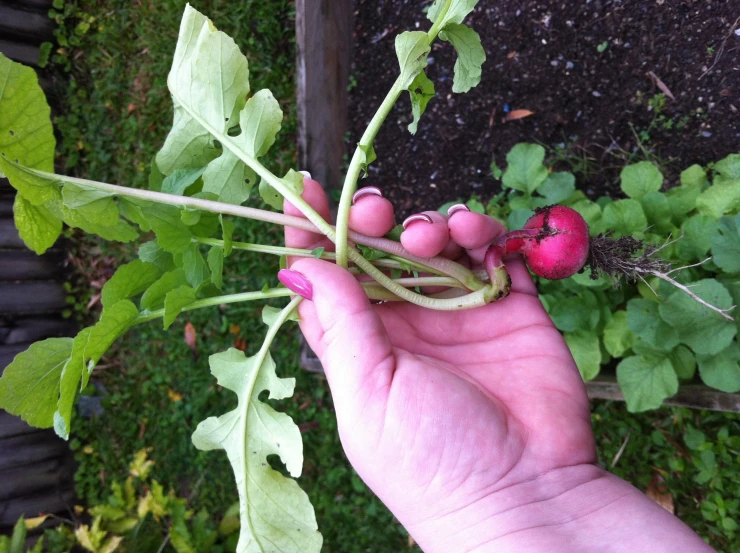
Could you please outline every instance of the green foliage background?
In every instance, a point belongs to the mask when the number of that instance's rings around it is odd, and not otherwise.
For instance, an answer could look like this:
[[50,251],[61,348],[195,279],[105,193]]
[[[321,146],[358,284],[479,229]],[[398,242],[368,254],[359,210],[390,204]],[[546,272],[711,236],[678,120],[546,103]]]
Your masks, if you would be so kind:
[[[104,414],[74,421],[73,446],[79,466],[76,477],[80,498],[95,504],[104,502],[110,480],[124,480],[133,453],[149,446],[155,479],[210,513],[215,524],[236,498],[232,474],[224,454],[197,451],[190,442],[191,432],[200,420],[233,407],[234,395],[218,389],[208,371],[207,356],[245,339],[248,354],[260,345],[249,338],[264,334],[258,307],[246,304],[199,312],[176,322],[168,333],[151,324],[135,328],[107,355],[108,368],[97,373],[87,395],[102,396]],[[151,158],[161,145],[171,122],[171,101],[165,85],[184,2],[56,1],[53,15],[60,25],[58,50],[52,52],[52,66],[60,74],[56,94],[60,109],[54,120],[60,135],[58,153],[63,172],[131,186],[145,186]],[[601,461],[609,468],[626,438],[627,444],[611,470],[644,490],[657,470],[664,478],[667,491],[675,496],[677,513],[721,551],[740,551],[731,519],[739,513],[736,497],[740,496],[739,417],[663,408],[643,415],[629,414],[623,405],[595,401],[593,417]],[[349,467],[339,444],[328,388],[321,378],[299,370],[297,332],[283,332],[272,351],[282,375],[298,378],[296,397],[279,406],[303,426],[306,464],[300,484],[310,494],[325,541],[324,551],[395,552],[408,548],[406,533]],[[253,89],[270,88],[287,115],[270,159],[276,174],[295,162],[294,35],[294,5],[289,0],[231,1],[194,1],[194,6],[211,17],[218,28],[233,36],[249,59]],[[226,260],[227,292],[261,288],[266,281],[275,285],[276,259],[251,255],[233,255]],[[247,242],[279,243],[279,230],[239,219],[234,237]],[[109,255],[120,265],[136,256],[131,246],[84,243],[88,257]],[[198,341],[196,359],[182,338],[185,319],[195,325]],[[543,171],[536,169],[527,178],[539,179]]]

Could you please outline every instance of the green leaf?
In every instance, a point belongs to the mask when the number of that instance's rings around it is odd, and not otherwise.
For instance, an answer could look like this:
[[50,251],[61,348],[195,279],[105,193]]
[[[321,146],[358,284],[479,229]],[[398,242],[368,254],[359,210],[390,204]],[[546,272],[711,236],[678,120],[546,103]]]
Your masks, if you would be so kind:
[[16,163],[25,167],[54,173],[55,141],[50,116],[50,110],[34,70],[14,62],[0,53],[0,105],[0,173],[5,173],[14,188],[23,194],[25,200],[34,205],[39,205],[51,200],[55,197],[57,190],[51,181],[37,178],[30,174],[19,169]]
[[548,204],[558,204],[565,201],[572,195],[575,190],[575,178],[573,174],[568,172],[554,172],[549,174],[543,184],[537,188],[537,193],[546,199]]
[[697,208],[700,212],[718,219],[724,215],[740,209],[740,169],[740,154],[733,154],[716,163],[714,168],[717,173],[714,177],[712,186],[703,191],[697,200]]
[[643,196],[640,201],[649,224],[653,227],[663,232],[668,231],[672,226],[671,220],[672,214],[670,204],[666,195],[660,192],[650,191]]
[[631,199],[622,199],[609,204],[604,207],[602,215],[602,222],[606,230],[613,230],[617,235],[626,236],[642,233],[647,229],[648,224],[647,219],[641,205],[637,200]]
[[681,172],[680,177],[681,187],[698,189],[700,191],[709,184],[706,175],[706,170],[699,165],[695,164]]
[[259,400],[259,395],[267,389],[269,398],[275,400],[290,397],[293,393],[295,380],[276,377],[275,364],[264,345],[257,355],[247,358],[240,350],[232,349],[209,357],[211,371],[221,386],[236,393],[238,400],[237,408],[217,418],[211,417],[200,423],[192,438],[196,448],[203,450],[225,449],[235,474],[239,495],[241,527],[237,551],[259,551],[263,549],[260,544],[270,544],[270,550],[283,553],[319,553],[322,541],[308,496],[299,488],[296,482],[273,470],[267,461],[269,455],[279,455],[289,473],[295,477],[300,475],[303,460],[302,443],[299,429],[289,417]]
[[254,185],[257,181],[257,177],[253,170],[245,164],[230,150],[225,150],[221,156],[209,163],[203,176],[204,185],[203,192],[212,192],[218,196],[218,201],[239,205],[245,202],[248,198]]
[[730,155],[715,163],[713,169],[725,178],[729,180],[740,180],[740,153],[735,153]]
[[175,320],[182,310],[196,300],[196,293],[194,289],[188,286],[181,286],[168,292],[165,297],[164,308],[165,309],[163,321],[165,330],[167,330]]
[[713,356],[700,356],[698,360],[700,376],[703,382],[709,386],[727,393],[735,393],[740,392],[740,346],[737,342],[733,342],[731,346]]
[[95,234],[107,240],[111,240],[126,243],[137,239],[138,235],[137,231],[125,221],[118,219],[117,223],[113,226],[104,226],[90,221],[85,217],[81,211],[71,210],[65,206],[61,206],[62,218],[67,225],[74,228],[79,228],[90,234]]
[[207,258],[207,262],[211,275],[211,281],[219,290],[222,289],[223,279],[224,248],[218,246],[213,246],[209,251]]
[[571,351],[580,373],[584,381],[589,381],[596,377],[600,370],[601,354],[599,338],[594,332],[580,330],[572,333],[565,333],[564,336],[566,342]]
[[[474,196],[465,203],[471,212],[478,213],[484,215],[486,214],[485,207],[478,199],[478,198]],[[446,215],[446,210],[445,213]]]
[[507,219],[507,228],[510,230],[517,230],[522,228],[529,218],[534,215],[534,210],[523,208],[512,210]]
[[133,200],[125,198],[119,198],[118,205],[121,215],[130,221],[138,225],[142,231],[147,232],[151,231],[151,227],[148,221],[144,215],[141,206],[146,202],[141,202],[137,200]]
[[[659,308],[661,317],[676,329],[681,341],[693,349],[699,355],[715,355],[730,345],[737,332],[737,328],[733,322],[726,319],[714,311],[702,305],[683,292],[675,292]],[[714,279],[705,279],[691,284],[691,291],[702,299],[718,308],[725,309],[732,305],[732,299],[727,289]]]
[[91,188],[66,183],[63,188],[62,193],[64,206],[71,210],[75,211],[92,223],[107,227],[116,225],[119,218],[119,211],[111,193]]
[[700,188],[696,187],[678,186],[667,191],[665,195],[668,200],[671,212],[672,219],[674,223],[679,224],[682,222],[685,216],[696,208],[696,200],[701,192]]
[[589,234],[593,236],[606,230],[601,228],[602,225],[603,215],[601,207],[597,204],[587,199],[583,199],[571,204],[570,207],[579,213],[584,219],[586,221],[589,228]]
[[213,129],[224,134],[233,127],[249,92],[249,73],[247,60],[232,39],[225,34],[216,30],[211,21],[187,4],[181,23],[177,45],[167,83],[173,98],[175,109],[173,126],[162,149],[157,156],[157,164],[164,174],[171,174],[175,169],[203,167],[219,155],[208,129]]
[[112,278],[106,282],[102,289],[101,302],[104,307],[111,306],[123,299],[127,299],[143,292],[162,275],[161,270],[154,264],[139,260],[135,260],[118,268]]
[[188,226],[183,223],[180,216],[180,210],[176,207],[158,204],[154,204],[142,208],[142,211],[150,223],[153,230],[157,237],[157,242],[162,249],[171,253],[182,253],[187,250],[191,244],[192,234]]
[[548,176],[547,168],[543,164],[545,153],[544,147],[536,144],[521,143],[514,146],[506,157],[508,164],[502,180],[503,186],[524,192],[529,195],[536,190],[545,182]]
[[203,284],[210,279],[209,271],[205,261],[200,251],[199,245],[195,243],[191,243],[187,250],[183,253],[183,267],[188,283],[196,290]]
[[408,130],[412,135],[416,134],[418,127],[418,123],[426,108],[429,102],[435,95],[435,88],[434,84],[426,75],[422,70],[417,76],[411,85],[408,90],[412,106],[413,121],[408,126]]
[[62,220],[46,207],[42,205],[35,206],[24,198],[19,191],[15,197],[13,208],[15,224],[21,238],[29,249],[40,255],[54,244],[62,231]]
[[233,220],[224,218],[223,215],[219,215],[219,219],[221,223],[222,231],[222,237],[224,244],[223,246],[224,250],[224,256],[227,257],[229,256],[232,250],[233,246],[233,238],[234,224]]
[[482,66],[486,59],[486,55],[481,43],[480,36],[471,28],[463,24],[448,23],[439,34],[440,38],[450,42],[456,50],[458,57],[454,67],[454,74],[452,91],[456,93],[466,93],[481,82]]
[[[265,306],[262,311],[262,319],[263,323],[269,327],[276,323],[281,315],[282,309],[269,306]],[[300,318],[298,314],[297,309],[293,309],[286,317],[285,320],[288,321],[300,322]]]
[[427,65],[427,57],[431,49],[428,35],[424,32],[418,31],[408,31],[402,33],[395,38],[395,47],[400,69],[400,74],[398,82],[401,90],[408,90],[412,85],[417,76],[422,72]]
[[187,279],[183,268],[179,268],[164,274],[147,289],[142,296],[140,303],[142,310],[154,310],[163,307],[166,294],[170,291],[176,288],[187,285]]
[[652,349],[666,352],[672,350],[679,342],[679,336],[677,331],[663,320],[659,312],[659,307],[657,303],[647,299],[633,298],[627,304],[627,322],[631,331],[647,343]]
[[626,401],[629,412],[640,412],[660,407],[664,399],[673,396],[678,390],[678,378],[668,357],[655,355],[641,355],[627,358],[620,362],[617,368],[617,379]]
[[357,145],[358,151],[360,158],[360,168],[363,174],[363,178],[367,177],[368,171],[368,167],[371,163],[377,159],[377,156],[373,144],[365,145],[358,143]]
[[651,191],[656,192],[661,188],[663,181],[663,176],[658,168],[652,162],[644,161],[623,168],[620,174],[621,184],[621,188],[626,195],[634,199],[640,199]]
[[161,192],[176,195],[184,195],[186,190],[190,187],[203,175],[205,168],[202,167],[198,168],[189,168],[177,169],[164,179],[161,185]]
[[[461,23],[468,14],[472,12],[479,0],[452,0],[447,12],[439,23],[439,28],[444,29],[449,23]],[[447,0],[436,0],[429,9],[427,15],[430,21],[436,23]]]
[[551,317],[557,328],[563,332],[571,332],[577,330],[591,330],[595,328],[599,321],[600,316],[598,303],[595,295],[591,292],[587,290],[583,290],[578,296],[572,296],[560,298],[554,302],[549,311]]
[[240,126],[242,133],[235,140],[244,145],[245,150],[251,157],[258,158],[266,154],[275,141],[277,135],[280,130],[283,117],[279,104],[270,91],[265,89],[258,92],[251,98],[247,102],[240,114]]
[[613,314],[612,318],[606,323],[603,333],[603,337],[604,345],[608,353],[614,357],[622,357],[634,344],[635,336],[631,331],[628,324],[627,312],[623,310],[619,310]]
[[[260,183],[259,190],[260,195],[265,202],[276,210],[282,211],[283,207],[283,196],[279,192],[263,179]],[[303,175],[291,169],[282,180],[283,184],[298,194],[302,194],[303,188]]]
[[733,217],[727,216],[721,218],[717,227],[718,233],[714,239],[712,245],[713,262],[726,273],[740,273],[740,213]]
[[128,300],[122,300],[111,306],[104,308],[100,319],[94,326],[83,329],[74,339],[71,354],[63,369],[60,381],[60,395],[57,405],[57,411],[54,415],[54,428],[57,434],[64,439],[68,439],[69,435],[72,410],[77,391],[85,387],[95,365],[117,338],[121,336],[131,325],[140,312],[133,303]]
[[314,258],[319,259],[321,258],[324,253],[325,249],[324,247],[319,247],[314,249],[311,253]]
[[8,553],[23,553],[27,534],[24,517],[25,516],[21,515],[14,527],[9,546]]
[[678,253],[681,259],[692,261],[699,261],[705,259],[712,245],[719,236],[717,221],[708,215],[697,214],[684,221],[681,228],[683,237],[678,243]]
[[689,348],[683,345],[679,345],[670,352],[668,356],[675,371],[679,379],[686,380],[691,380],[694,376],[696,368],[696,358]]
[[156,241],[153,241],[144,243],[140,246],[138,252],[139,258],[143,261],[151,263],[157,266],[162,271],[170,271],[175,268],[175,266],[172,254],[160,248]]
[[33,344],[25,351],[18,354],[15,358],[5,369],[0,380],[0,407],[10,413],[21,417],[30,425],[41,428],[47,428],[53,426],[53,418],[59,393],[60,378],[65,364],[71,355],[73,340],[69,338],[50,338]]

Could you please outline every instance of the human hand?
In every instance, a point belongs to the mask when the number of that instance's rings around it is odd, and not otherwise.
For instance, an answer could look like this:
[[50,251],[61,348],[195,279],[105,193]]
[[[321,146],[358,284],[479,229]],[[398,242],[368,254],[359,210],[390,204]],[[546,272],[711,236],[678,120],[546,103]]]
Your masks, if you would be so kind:
[[[480,308],[461,311],[435,311],[400,302],[371,304],[353,275],[332,263],[311,259],[296,260],[280,279],[310,300],[300,303],[301,330],[323,364],[332,391],[343,447],[353,467],[427,552],[482,551],[496,543],[497,550],[517,549],[525,538],[535,550],[557,551],[557,544],[536,538],[538,526],[553,516],[533,518],[532,505],[539,510],[544,501],[557,508],[559,498],[582,505],[582,491],[605,503],[628,500],[629,485],[605,485],[605,472],[597,466],[586,391],[569,349],[543,308],[524,262],[515,258],[505,263],[513,281],[510,296]],[[421,256],[445,255],[468,264],[480,263],[487,245],[505,229],[493,219],[458,208],[448,217],[432,211],[411,219],[400,240],[411,253]],[[356,200],[350,216],[350,227],[365,234],[381,237],[394,226],[392,205],[385,198],[367,191]],[[331,249],[332,244],[320,235],[286,228],[286,246]],[[306,178],[303,197],[328,220],[328,202],[318,182]],[[299,216],[299,211],[286,202],[285,213]]]

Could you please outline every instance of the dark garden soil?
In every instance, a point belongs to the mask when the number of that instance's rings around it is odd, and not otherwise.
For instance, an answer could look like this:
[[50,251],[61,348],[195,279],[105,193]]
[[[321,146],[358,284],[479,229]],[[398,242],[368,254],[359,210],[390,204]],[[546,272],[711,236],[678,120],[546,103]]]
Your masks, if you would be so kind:
[[[563,168],[588,162],[578,185],[590,195],[618,195],[618,171],[628,162],[652,157],[665,167],[666,187],[675,184],[679,171],[693,163],[705,164],[740,150],[740,0],[482,0],[466,21],[480,34],[487,54],[482,83],[468,94],[452,94],[454,52],[450,44],[438,41],[433,45],[427,75],[436,83],[437,93],[422,118],[417,135],[412,137],[405,128],[411,120],[410,102],[406,93],[388,118],[374,145],[379,159],[370,166],[370,177],[363,183],[381,186],[397,207],[400,216],[475,194],[487,200],[500,188],[490,171],[491,160],[504,167],[506,152],[519,141],[539,142],[549,149],[551,161],[557,160],[556,149],[564,151],[557,164]],[[403,30],[427,29],[430,25],[422,11],[428,0],[356,0],[354,45],[350,108],[349,154],[399,71],[394,52],[394,37]],[[658,114],[649,101],[662,91],[655,78],[673,95]],[[506,115],[514,110],[532,110],[535,115],[506,122]]]

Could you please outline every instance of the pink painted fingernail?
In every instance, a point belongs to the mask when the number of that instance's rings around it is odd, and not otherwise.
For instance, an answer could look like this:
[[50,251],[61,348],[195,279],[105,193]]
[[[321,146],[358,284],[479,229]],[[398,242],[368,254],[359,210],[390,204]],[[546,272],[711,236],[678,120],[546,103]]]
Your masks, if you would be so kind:
[[418,221],[423,221],[432,225],[433,221],[429,215],[421,213],[422,214],[415,214],[410,216],[403,221],[402,226],[405,231],[411,223]]
[[361,198],[366,196],[373,195],[380,197],[383,197],[382,193],[380,189],[374,186],[368,186],[358,189],[353,196],[352,201],[353,204],[357,202]]
[[310,282],[304,275],[296,271],[285,269],[278,271],[278,280],[290,290],[308,300],[312,300],[313,292],[312,284]]
[[460,203],[461,204],[456,204],[450,207],[447,211],[448,218],[449,217],[450,217],[454,214],[460,212],[470,212],[470,210],[468,206]]

